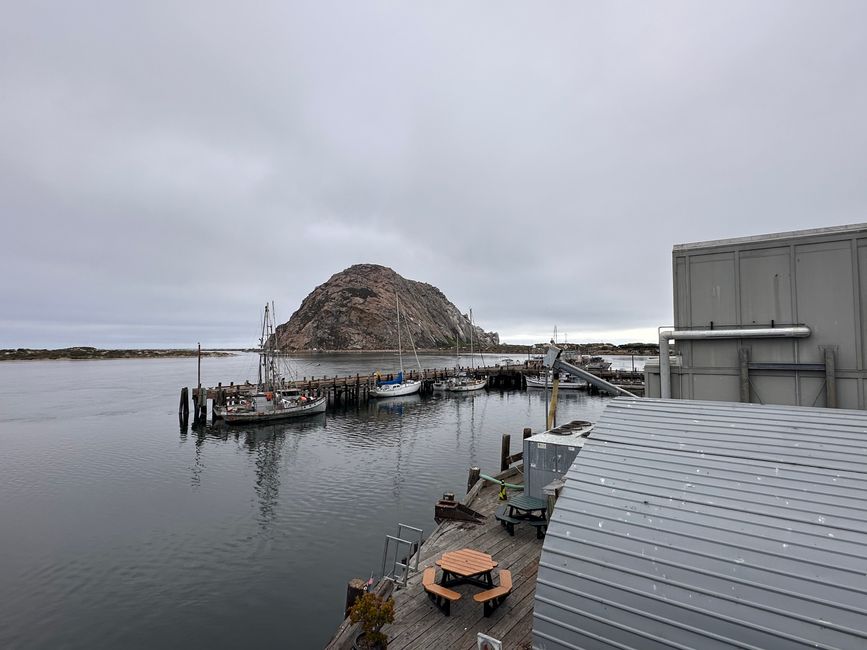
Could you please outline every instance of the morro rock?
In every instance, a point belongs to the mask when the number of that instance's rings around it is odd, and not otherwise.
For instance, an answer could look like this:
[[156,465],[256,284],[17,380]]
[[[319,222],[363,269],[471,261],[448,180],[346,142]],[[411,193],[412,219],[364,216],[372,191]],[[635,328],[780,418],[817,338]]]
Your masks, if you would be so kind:
[[[276,327],[277,345],[283,350],[392,350],[398,347],[396,299],[399,295],[402,348],[408,351],[414,343],[416,348],[452,348],[458,336],[464,349],[469,346],[471,325],[468,316],[464,315],[433,285],[406,279],[389,268],[371,264],[358,264],[336,274],[309,294],[288,322]],[[487,333],[477,326],[473,330],[474,345],[482,347],[499,344],[499,338],[496,332]]]

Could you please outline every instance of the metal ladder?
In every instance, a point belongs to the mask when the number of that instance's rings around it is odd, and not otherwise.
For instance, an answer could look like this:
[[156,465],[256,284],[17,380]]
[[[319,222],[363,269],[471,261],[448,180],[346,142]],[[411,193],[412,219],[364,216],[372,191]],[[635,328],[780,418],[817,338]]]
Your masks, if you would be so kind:
[[[386,535],[381,571],[383,577],[392,581],[397,585],[406,587],[408,578],[411,572],[418,572],[419,555],[418,551],[422,543],[423,530],[418,528],[399,523],[396,536]],[[393,560],[390,572],[386,574],[386,567],[390,552],[393,548]],[[407,539],[410,535],[406,533],[417,533],[417,539]],[[401,548],[406,551],[401,562]],[[414,555],[414,561],[410,567],[410,561]]]

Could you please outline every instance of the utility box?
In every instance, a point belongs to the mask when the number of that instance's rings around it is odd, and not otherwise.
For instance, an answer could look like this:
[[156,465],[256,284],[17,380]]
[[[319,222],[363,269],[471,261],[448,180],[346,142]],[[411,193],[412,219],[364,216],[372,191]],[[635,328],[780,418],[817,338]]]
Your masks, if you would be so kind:
[[593,424],[587,421],[576,420],[530,437],[523,440],[523,450],[525,493],[529,496],[545,500],[544,487],[553,481],[564,477],[583,446],[586,437],[593,428]]

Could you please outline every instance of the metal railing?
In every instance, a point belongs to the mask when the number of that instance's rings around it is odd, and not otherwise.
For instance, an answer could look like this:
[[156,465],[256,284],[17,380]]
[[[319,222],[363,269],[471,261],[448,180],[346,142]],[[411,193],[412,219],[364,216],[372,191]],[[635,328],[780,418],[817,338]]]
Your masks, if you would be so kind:
[[[399,523],[398,527],[397,536],[387,535],[383,555],[381,575],[399,585],[406,587],[410,572],[418,572],[419,556],[418,552],[422,543],[423,530],[418,528]],[[390,572],[386,573],[386,567],[389,556],[389,552],[393,547],[393,560]],[[407,530],[417,534],[417,539],[408,539]],[[401,548],[406,549],[406,554],[401,558]],[[410,562],[414,556],[414,561],[410,567]]]

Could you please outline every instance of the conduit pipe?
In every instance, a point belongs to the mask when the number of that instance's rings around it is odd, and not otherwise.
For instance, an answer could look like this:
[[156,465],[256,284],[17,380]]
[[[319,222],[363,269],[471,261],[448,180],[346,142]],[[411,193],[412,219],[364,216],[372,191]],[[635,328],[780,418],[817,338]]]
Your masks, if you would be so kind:
[[676,330],[672,328],[660,328],[659,335],[660,397],[666,399],[671,398],[671,375],[669,351],[669,340],[749,339],[758,338],[803,338],[811,336],[811,329],[807,326],[795,326],[748,328]]

